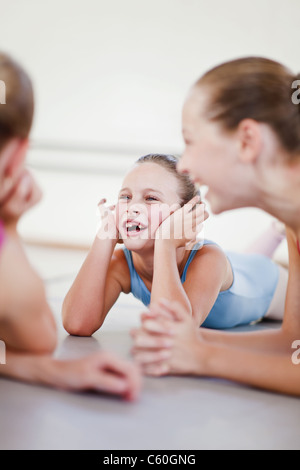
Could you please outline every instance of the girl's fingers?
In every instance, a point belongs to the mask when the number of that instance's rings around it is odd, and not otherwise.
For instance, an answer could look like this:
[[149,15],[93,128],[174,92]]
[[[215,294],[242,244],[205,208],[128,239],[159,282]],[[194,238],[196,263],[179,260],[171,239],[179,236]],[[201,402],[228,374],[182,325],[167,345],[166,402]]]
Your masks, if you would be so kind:
[[185,249],[188,250],[192,250],[194,246],[197,241],[197,233],[196,236],[192,239],[185,245]]
[[172,329],[172,325],[168,322],[161,320],[158,319],[157,321],[149,319],[148,319],[143,322],[143,328],[150,333],[153,333],[166,335],[173,336],[174,334]]
[[[162,303],[164,299],[160,299],[160,301],[153,303],[150,307],[150,314],[151,314],[156,318],[160,318],[158,317],[164,318],[168,320],[174,320],[174,316],[172,312],[166,305]],[[168,302],[167,299],[166,302]]]
[[198,195],[194,196],[188,203],[188,204],[194,205],[198,203],[200,203],[201,199],[202,198]]
[[161,364],[155,364],[147,365],[143,366],[142,371],[145,375],[153,376],[157,377],[166,375],[170,372],[170,368],[168,365],[168,364],[163,363]]
[[163,311],[172,316],[173,320],[182,321],[189,315],[184,309],[181,304],[180,304],[176,302],[171,302],[166,299],[161,299],[158,303],[157,308],[159,311]]
[[98,206],[97,206],[100,213],[100,215],[102,218],[105,214],[105,212],[106,210],[104,205],[106,201],[105,199],[101,199],[98,204]]
[[173,320],[173,316],[167,311],[163,310],[159,308],[157,303],[153,303],[148,311],[141,314],[141,320],[142,322],[148,319],[160,319]]
[[197,224],[204,222],[205,218],[207,218],[205,214],[205,208],[204,204],[199,204],[198,206],[197,204],[195,211],[193,211],[193,222]]
[[133,350],[132,352],[134,359],[138,364],[143,366],[144,365],[156,363],[161,363],[159,362],[165,361],[171,357],[171,352],[172,351],[168,350],[163,349],[165,350],[153,351],[145,351]]
[[106,199],[104,198],[100,199],[100,201],[98,202],[98,206],[102,205],[102,204],[106,203]]
[[136,333],[134,337],[134,348],[143,349],[156,349],[171,348],[173,345],[173,339],[168,336],[147,334],[141,330],[138,330],[140,331]]
[[194,196],[189,202],[185,204],[184,209],[185,212],[188,213],[192,212],[193,210],[197,208],[198,204],[199,205],[204,203],[201,203],[201,199],[200,196],[196,195],[198,196]]

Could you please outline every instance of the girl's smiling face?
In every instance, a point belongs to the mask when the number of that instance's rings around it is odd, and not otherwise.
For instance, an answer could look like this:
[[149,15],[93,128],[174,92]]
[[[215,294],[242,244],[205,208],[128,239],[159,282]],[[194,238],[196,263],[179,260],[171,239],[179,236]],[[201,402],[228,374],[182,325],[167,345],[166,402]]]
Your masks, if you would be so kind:
[[122,187],[119,193],[119,198],[116,209],[117,219],[117,227],[126,247],[131,250],[149,247],[154,245],[155,233],[160,224],[175,210],[180,206],[179,188],[179,184],[175,175],[159,164],[151,162],[136,164],[124,179]]

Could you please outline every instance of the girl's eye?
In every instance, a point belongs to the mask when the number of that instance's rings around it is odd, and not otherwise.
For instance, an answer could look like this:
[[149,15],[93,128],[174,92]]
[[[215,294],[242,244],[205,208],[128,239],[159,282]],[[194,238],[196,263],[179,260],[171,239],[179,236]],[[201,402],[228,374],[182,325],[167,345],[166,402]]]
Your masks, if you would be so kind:
[[154,201],[158,201],[158,199],[156,197],[152,196],[148,196],[144,199],[147,199],[145,200],[151,202]]
[[128,195],[123,194],[125,195],[120,195],[119,198],[119,200],[129,200],[130,198],[130,196]]

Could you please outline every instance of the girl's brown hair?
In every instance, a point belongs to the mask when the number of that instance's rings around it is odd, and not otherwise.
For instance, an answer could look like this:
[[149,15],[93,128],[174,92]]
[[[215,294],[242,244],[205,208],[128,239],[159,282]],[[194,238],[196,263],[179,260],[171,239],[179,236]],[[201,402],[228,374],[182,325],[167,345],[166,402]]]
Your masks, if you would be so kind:
[[159,164],[171,173],[176,177],[179,183],[179,194],[181,201],[181,206],[187,203],[195,196],[200,194],[200,192],[195,186],[188,175],[179,173],[177,169],[178,158],[176,156],[168,154],[149,154],[139,158],[136,162],[136,164],[140,164],[148,162]]
[[4,85],[3,89],[5,93],[4,100],[1,101],[0,108],[0,151],[10,139],[14,137],[27,138],[31,128],[33,117],[34,105],[33,90],[31,81],[26,72],[12,59],[7,55],[0,52],[0,79]]
[[300,105],[293,104],[292,95],[295,91],[292,87],[293,82],[300,78],[299,74],[295,76],[290,70],[281,64],[269,59],[258,57],[247,57],[224,63],[208,71],[196,82],[195,86],[208,91],[209,98],[205,115],[209,120],[220,121],[227,130],[234,130],[244,118],[251,118],[259,122],[267,123],[275,132],[283,147],[290,152],[291,156],[299,154],[300,150]]

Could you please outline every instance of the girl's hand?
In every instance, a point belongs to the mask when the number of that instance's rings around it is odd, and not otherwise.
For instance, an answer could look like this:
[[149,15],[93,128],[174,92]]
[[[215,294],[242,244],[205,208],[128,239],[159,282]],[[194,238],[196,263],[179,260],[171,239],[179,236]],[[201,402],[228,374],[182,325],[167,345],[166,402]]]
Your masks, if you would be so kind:
[[21,174],[15,185],[9,193],[1,203],[0,206],[0,218],[6,226],[12,225],[16,225],[21,216],[28,210],[35,205],[41,200],[42,193],[31,173],[26,169],[24,169]]
[[197,236],[201,230],[203,222],[208,218],[208,214],[205,210],[205,205],[200,202],[200,196],[196,196],[182,207],[172,213],[161,223],[156,232],[156,240],[170,240],[174,245],[177,248],[190,244],[194,244],[197,240]]
[[169,374],[177,374],[182,375],[193,374],[200,375],[204,370],[205,352],[204,345],[201,340],[199,329],[194,319],[186,312],[180,304],[176,303],[171,303],[165,300],[161,300],[157,305],[150,307],[150,311],[142,315],[142,325],[140,329],[134,330],[131,333],[134,342],[132,350],[133,357],[141,367],[143,372],[147,375],[159,376]]
[[116,243],[122,243],[122,239],[120,238],[120,234],[117,228],[115,215],[113,211],[114,211],[116,206],[112,205],[108,207],[105,206],[106,201],[103,197],[98,204],[98,208],[100,213],[101,219],[101,224],[99,229],[97,233],[97,237],[101,239],[110,239],[116,241]]

